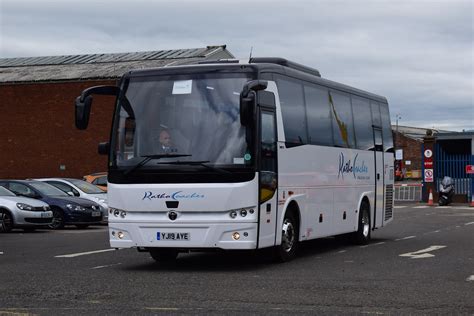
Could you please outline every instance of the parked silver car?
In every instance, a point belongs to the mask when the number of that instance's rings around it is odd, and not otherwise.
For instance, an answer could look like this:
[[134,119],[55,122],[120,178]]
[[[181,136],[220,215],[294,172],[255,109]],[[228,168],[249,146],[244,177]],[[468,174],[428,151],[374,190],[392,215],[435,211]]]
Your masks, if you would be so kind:
[[103,191],[96,186],[90,183],[83,180],[71,178],[42,178],[40,179],[34,179],[36,180],[48,183],[48,184],[52,185],[71,196],[79,197],[90,200],[99,204],[101,209],[102,215],[102,221],[107,223],[108,215],[107,193]]
[[17,196],[16,194],[1,186],[0,187],[0,232],[8,232],[17,227],[27,230],[33,230],[39,227],[46,226],[52,223],[53,219],[53,214],[48,204],[35,199]]

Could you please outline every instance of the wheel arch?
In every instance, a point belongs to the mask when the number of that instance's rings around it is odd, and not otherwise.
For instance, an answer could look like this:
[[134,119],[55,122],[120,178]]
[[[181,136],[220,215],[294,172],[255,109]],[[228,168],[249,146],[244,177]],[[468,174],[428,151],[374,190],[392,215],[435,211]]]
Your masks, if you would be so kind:
[[[373,206],[374,204],[370,201],[374,199],[374,192],[372,191],[370,192],[364,192],[360,195],[357,208],[357,218],[359,218],[359,213],[361,209],[363,203],[367,203],[369,207],[369,219],[371,219],[373,218],[373,214],[375,210],[374,211]],[[357,224],[356,231],[359,227],[358,226],[359,222],[357,220]]]
[[287,212],[292,212],[295,214],[298,226],[298,241],[301,241],[301,223],[302,217],[300,205],[299,200],[305,199],[305,195],[301,194],[302,195],[294,195],[288,198],[279,216],[277,223],[277,228],[275,236],[275,245],[279,245],[281,242],[282,234],[281,229],[284,218]]

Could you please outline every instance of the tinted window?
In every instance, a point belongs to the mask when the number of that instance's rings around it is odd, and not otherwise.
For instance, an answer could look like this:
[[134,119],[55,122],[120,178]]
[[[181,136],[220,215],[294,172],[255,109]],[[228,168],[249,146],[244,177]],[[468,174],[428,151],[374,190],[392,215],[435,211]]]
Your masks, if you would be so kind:
[[328,99],[328,90],[325,88],[317,86],[305,86],[304,89],[306,104],[307,121],[308,131],[308,142],[312,144],[332,146],[333,142],[332,128],[331,123],[332,117]]
[[384,151],[393,151],[393,138],[390,118],[388,106],[387,104],[380,104],[380,108],[382,124],[383,139],[384,145]]
[[285,80],[277,80],[278,89],[282,113],[285,136],[287,145],[292,145],[307,144],[306,116],[305,111],[303,91],[303,85]]
[[51,181],[46,181],[46,183],[50,184],[63,191],[64,192],[73,192],[74,189],[68,185],[61,182]]
[[352,148],[355,147],[353,121],[351,105],[350,99],[348,95],[339,92],[329,91],[329,103],[332,111],[333,117],[332,128],[333,126],[333,134],[334,142],[335,146]]
[[8,189],[16,194],[21,195],[32,196],[36,195],[36,192],[35,192],[27,186],[23,184],[19,183],[17,183],[11,182],[13,183],[9,183],[9,185]]
[[380,127],[382,126],[381,122],[381,118],[380,114],[379,105],[377,102],[371,101],[370,104],[371,104],[372,118],[372,124],[378,127]]
[[[94,185],[85,181],[77,179],[71,179],[70,182],[72,183],[81,190],[86,193],[91,194],[104,194],[104,190],[103,192],[101,189]],[[106,176],[102,177],[97,179],[101,179],[106,182]]]
[[8,190],[2,186],[0,186],[0,196],[17,196],[14,193]]
[[357,147],[358,149],[367,150],[373,148],[374,145],[372,123],[371,110],[369,100],[356,97],[352,97],[352,107],[353,111],[355,132]]
[[96,178],[92,183],[96,185],[100,185],[105,186],[107,185],[107,176],[103,176]]
[[44,195],[49,196],[68,196],[66,193],[55,187],[51,185],[44,182],[36,181],[38,182],[34,182],[30,183],[30,185]]

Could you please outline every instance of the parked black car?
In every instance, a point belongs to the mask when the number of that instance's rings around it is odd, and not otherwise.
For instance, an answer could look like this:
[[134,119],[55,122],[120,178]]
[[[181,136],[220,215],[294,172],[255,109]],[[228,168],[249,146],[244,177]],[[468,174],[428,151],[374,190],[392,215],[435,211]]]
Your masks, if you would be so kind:
[[53,220],[49,227],[55,229],[61,228],[69,224],[75,225],[79,228],[85,228],[91,224],[100,224],[102,217],[100,206],[95,202],[81,198],[71,196],[53,186],[43,182],[32,180],[0,180],[0,185],[21,196],[38,199],[49,204],[53,214]]

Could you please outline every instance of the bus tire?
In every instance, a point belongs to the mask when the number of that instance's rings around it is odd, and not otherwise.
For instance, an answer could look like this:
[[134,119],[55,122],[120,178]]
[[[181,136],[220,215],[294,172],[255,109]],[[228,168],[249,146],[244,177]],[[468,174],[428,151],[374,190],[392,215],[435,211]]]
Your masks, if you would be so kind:
[[275,252],[274,256],[276,262],[286,262],[291,260],[295,258],[299,243],[298,239],[299,233],[299,225],[293,210],[292,212],[291,210],[286,212],[282,225],[282,237],[281,244],[275,247]]
[[369,204],[365,201],[363,201],[360,206],[358,224],[358,230],[352,234],[352,239],[355,244],[362,245],[367,245],[369,242],[371,237],[370,216],[370,208]]
[[171,263],[176,261],[178,255],[178,251],[176,249],[168,248],[153,248],[149,250],[149,252],[152,258],[156,261],[160,263]]

